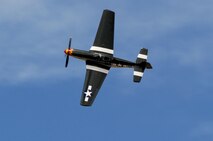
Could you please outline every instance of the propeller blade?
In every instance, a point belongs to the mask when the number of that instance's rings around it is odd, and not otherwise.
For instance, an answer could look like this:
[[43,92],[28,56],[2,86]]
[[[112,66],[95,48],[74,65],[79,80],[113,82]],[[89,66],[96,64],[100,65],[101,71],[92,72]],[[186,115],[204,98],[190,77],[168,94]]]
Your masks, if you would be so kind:
[[69,43],[68,49],[70,49],[71,48],[71,44],[72,38],[70,38]]
[[[67,55],[65,65],[66,69],[67,68],[69,60],[69,55]],[[72,38],[69,39],[68,50],[72,49],[71,48],[71,44]]]
[[65,65],[66,69],[67,68],[69,60],[69,55],[67,55]]

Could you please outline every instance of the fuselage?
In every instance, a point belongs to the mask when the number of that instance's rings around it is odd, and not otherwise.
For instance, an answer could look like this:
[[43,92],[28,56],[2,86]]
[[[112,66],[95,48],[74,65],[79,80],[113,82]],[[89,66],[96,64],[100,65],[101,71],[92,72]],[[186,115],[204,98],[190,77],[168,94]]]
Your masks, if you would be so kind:
[[109,67],[122,68],[134,68],[132,67],[137,66],[140,65],[133,62],[126,60],[114,57],[111,55],[109,55],[105,53],[96,52],[92,51],[87,51],[76,49],[67,49],[63,52],[68,55],[85,61],[96,61],[94,62],[99,63],[101,64]]

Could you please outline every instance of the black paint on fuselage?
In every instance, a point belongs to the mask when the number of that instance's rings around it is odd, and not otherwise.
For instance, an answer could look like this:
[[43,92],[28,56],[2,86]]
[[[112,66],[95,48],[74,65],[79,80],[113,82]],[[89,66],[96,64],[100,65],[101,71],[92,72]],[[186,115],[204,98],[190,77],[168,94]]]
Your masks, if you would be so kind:
[[100,64],[110,67],[119,68],[133,68],[134,66],[138,66],[141,64],[137,64],[133,62],[126,60],[114,57],[110,54],[108,55],[107,53],[103,53],[91,51],[87,51],[75,49],[73,49],[72,54],[70,56],[86,61],[93,61]]

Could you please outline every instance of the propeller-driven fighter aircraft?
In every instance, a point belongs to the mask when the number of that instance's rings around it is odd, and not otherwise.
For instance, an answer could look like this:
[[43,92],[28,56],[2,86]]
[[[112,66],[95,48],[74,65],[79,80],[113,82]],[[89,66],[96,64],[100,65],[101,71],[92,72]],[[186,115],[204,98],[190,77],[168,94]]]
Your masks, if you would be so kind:
[[67,56],[65,64],[65,67],[68,67],[69,57],[70,56],[86,61],[86,73],[85,80],[80,103],[83,106],[91,106],[93,103],[103,82],[109,71],[111,67],[114,68],[133,68],[134,70],[133,77],[133,81],[136,82],[140,82],[143,75],[145,69],[152,69],[151,63],[147,62],[147,60],[148,50],[144,48],[140,50],[140,51],[135,62],[128,61],[123,59],[117,58],[113,56],[114,50],[113,52],[114,36],[114,23],[115,13],[112,11],[108,10],[104,10],[102,16],[93,45],[90,49],[89,51],[85,51],[71,48],[71,39],[70,37],[68,48],[64,52]]

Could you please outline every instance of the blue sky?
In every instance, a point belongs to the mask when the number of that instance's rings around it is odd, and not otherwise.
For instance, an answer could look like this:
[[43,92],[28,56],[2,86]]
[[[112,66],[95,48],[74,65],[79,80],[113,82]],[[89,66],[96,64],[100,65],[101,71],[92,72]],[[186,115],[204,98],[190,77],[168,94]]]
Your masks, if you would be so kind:
[[[72,140],[77,141],[91,140],[95,141],[104,140],[102,141],[121,140],[125,141],[134,140],[143,140],[154,141],[158,140],[169,141],[213,141],[213,135],[213,85],[212,81],[213,75],[212,44],[213,26],[213,1],[209,0],[167,0],[117,1],[100,1],[96,0],[84,1],[63,0],[59,1],[41,0],[0,0],[0,41],[1,45],[0,60],[0,141],[68,141]],[[64,68],[65,59],[63,51],[67,47],[69,36],[73,38],[72,47],[88,51],[93,42],[103,9],[110,9],[116,12],[115,37],[114,49],[115,56],[134,61],[140,49],[144,47],[149,49],[149,60],[155,69],[146,71],[141,83],[137,84],[132,82],[133,69],[111,69],[93,106],[89,107],[82,107],[79,103],[85,75],[85,63],[70,57],[69,68]]]

